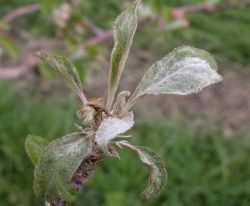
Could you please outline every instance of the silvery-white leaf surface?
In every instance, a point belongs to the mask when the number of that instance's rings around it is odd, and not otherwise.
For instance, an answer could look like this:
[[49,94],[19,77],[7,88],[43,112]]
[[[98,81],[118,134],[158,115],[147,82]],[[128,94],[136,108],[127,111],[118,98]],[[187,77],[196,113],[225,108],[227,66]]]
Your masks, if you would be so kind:
[[37,165],[36,164],[34,175],[34,188],[36,195],[41,196],[45,198],[49,201],[54,200],[60,198],[64,200],[71,201],[73,197],[72,195],[71,178],[82,162],[87,156],[91,154],[92,150],[92,141],[83,134],[79,133],[73,133],[63,137],[55,140],[50,143],[44,150]]
[[158,194],[163,188],[167,180],[167,172],[165,168],[163,163],[158,155],[149,149],[147,148],[133,145],[126,141],[119,141],[121,142],[117,142],[117,145],[121,147],[125,147],[137,153],[137,154],[142,162],[149,168],[150,172],[150,173],[147,186],[143,193],[146,198],[149,198],[154,196]]
[[115,44],[112,52],[111,59],[111,67],[109,71],[108,91],[107,108],[111,109],[116,92],[118,88],[119,82],[127,60],[129,53],[130,49],[132,45],[138,22],[138,8],[141,0],[137,0],[131,5],[123,12],[121,14],[116,20],[114,24],[114,40]]
[[151,94],[155,95],[162,94],[169,94],[186,95],[198,92],[204,88],[210,85],[218,82],[222,80],[222,78],[217,72],[217,65],[213,57],[207,52],[203,50],[186,46],[177,48],[161,60],[152,65],[149,69],[145,74],[131,98],[129,104],[134,104],[134,102],[137,98],[146,94]]
[[87,100],[82,91],[82,85],[79,74],[76,68],[72,62],[66,58],[62,56],[50,55],[51,54],[41,53],[39,55],[43,61],[44,60],[47,63],[64,78],[66,82],[72,91],[75,92],[76,96],[77,94],[81,100],[85,105],[87,101]]
[[132,111],[122,118],[112,117],[108,117],[102,121],[102,122],[96,132],[96,142],[100,147],[105,148],[111,140],[115,139],[119,134],[123,134],[124,133],[133,127],[134,123],[134,115]]
[[125,112],[124,110],[127,102],[128,97],[131,95],[130,91],[121,91],[117,96],[116,101],[113,107],[112,114],[118,116],[119,116]]

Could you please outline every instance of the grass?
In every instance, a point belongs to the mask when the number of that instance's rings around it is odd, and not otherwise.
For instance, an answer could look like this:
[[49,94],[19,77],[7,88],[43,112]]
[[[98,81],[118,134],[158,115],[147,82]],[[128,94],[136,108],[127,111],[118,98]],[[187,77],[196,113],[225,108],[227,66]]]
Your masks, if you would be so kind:
[[[220,131],[202,132],[195,131],[188,127],[172,122],[167,122],[151,125],[142,122],[133,130],[134,142],[138,144],[150,147],[161,155],[168,169],[169,177],[167,187],[157,199],[148,201],[143,200],[140,195],[146,180],[146,174],[136,157],[126,152],[122,152],[120,160],[109,160],[101,164],[95,175],[86,186],[79,197],[79,205],[100,206],[161,206],[165,205],[176,206],[213,206],[217,205],[224,206],[248,206],[250,202],[250,159],[249,155],[250,145],[244,137],[238,138],[226,139]],[[35,95],[30,92],[25,93],[15,90],[9,86],[1,83],[0,90],[0,206],[24,206],[43,205],[42,201],[35,198],[32,191],[32,185],[33,167],[24,151],[24,142],[26,135],[32,133],[51,139],[59,137],[73,129],[73,121],[75,117],[75,104],[71,97],[57,96],[51,96],[47,98],[41,95]],[[192,27],[167,33],[163,33],[146,26],[144,31],[137,34],[136,46],[146,50],[163,55],[173,48],[181,44],[187,44],[206,49],[216,55],[217,59],[221,57],[244,64],[249,64],[250,54],[250,44],[248,24],[250,19],[250,11],[243,8],[224,12],[216,13],[212,15],[196,14],[189,17]],[[121,4],[115,0],[93,0],[84,1],[78,12],[87,16],[98,25],[105,28],[110,28],[113,21],[122,8]],[[38,38],[54,37],[55,33],[53,26],[46,15],[60,0],[55,1],[43,0],[43,13],[31,15],[17,21],[16,24]],[[36,0],[12,0],[1,3],[0,12],[1,16],[22,4],[36,3]],[[191,1],[179,0],[170,0],[170,6],[181,5]],[[166,0],[157,0],[160,6],[165,4]],[[53,6],[50,2],[56,2]],[[191,2],[200,2],[195,0]]]
[[[79,197],[79,205],[100,206],[127,206],[131,205],[142,206],[161,206],[165,205],[178,206],[190,205],[195,206],[212,206],[216,205],[227,206],[233,206],[237,205],[246,206],[250,205],[250,159],[249,154],[250,144],[243,138],[225,139],[219,130],[205,133],[199,132],[199,137],[196,136],[198,132],[175,123],[167,122],[150,125],[142,122],[133,130],[134,142],[141,145],[149,146],[160,154],[168,169],[169,176],[166,188],[159,197],[154,200],[146,201],[141,198],[140,193],[144,186],[147,175],[136,157],[125,151],[121,153],[121,160],[109,160],[101,164],[96,174],[84,189]],[[21,94],[7,85],[0,84],[0,163],[0,206],[20,206],[43,205],[41,201],[36,199],[32,192],[32,176],[33,168],[24,151],[24,141],[27,134],[31,133],[43,136],[49,139],[59,137],[67,132],[72,131],[75,105],[71,98],[59,96],[52,96],[45,98],[40,95]]]
[[51,139],[62,135],[72,127],[73,111],[73,106],[61,99],[50,98],[49,100],[45,100],[41,97],[35,97],[32,101],[27,95],[21,95],[10,88],[1,84],[0,93],[2,97],[0,99],[0,160],[0,205],[9,205],[7,206],[16,205],[24,206],[33,205],[37,205],[39,204],[34,202],[32,191],[32,166],[25,153],[24,148],[24,144],[25,138],[29,133],[41,135]]

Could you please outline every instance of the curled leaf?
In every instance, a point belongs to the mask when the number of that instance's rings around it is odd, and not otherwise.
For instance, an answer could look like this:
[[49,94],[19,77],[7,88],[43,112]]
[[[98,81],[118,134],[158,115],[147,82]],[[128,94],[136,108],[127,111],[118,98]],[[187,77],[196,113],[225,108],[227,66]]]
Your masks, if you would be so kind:
[[102,121],[102,122],[96,132],[96,143],[107,153],[108,153],[107,149],[107,145],[120,134],[122,134],[129,130],[129,129],[133,127],[134,123],[134,115],[132,111],[122,118],[112,117],[108,117]]
[[143,193],[146,198],[150,198],[153,196],[157,195],[163,188],[167,180],[167,172],[159,156],[147,148],[133,145],[126,141],[121,141],[116,143],[121,147],[125,147],[135,152],[136,152],[140,159],[150,170],[150,174],[147,187],[146,188]]
[[27,154],[31,160],[34,166],[35,165],[38,163],[43,152],[48,143],[47,142],[44,138],[40,137],[41,136],[28,135],[25,141],[25,149]]
[[45,149],[40,159],[39,164],[36,165],[34,175],[34,188],[36,195],[45,197],[48,202],[54,201],[59,199],[71,202],[73,199],[73,191],[72,186],[71,179],[78,168],[86,157],[91,154],[92,150],[92,141],[83,134],[81,133],[73,133],[63,137],[55,140],[48,145]]
[[108,110],[110,110],[112,106],[118,87],[122,72],[123,72],[128,56],[130,49],[132,45],[134,36],[137,28],[138,20],[138,8],[141,0],[137,0],[137,1],[126,9],[116,20],[114,26],[114,38],[115,44],[112,52],[111,59],[111,67],[109,71],[108,93],[107,106]]
[[78,96],[84,105],[88,104],[87,103],[87,100],[82,90],[82,84],[78,73],[77,70],[71,61],[62,56],[57,56],[51,55],[44,53],[40,53],[39,55],[41,59],[45,61],[47,63],[54,69],[59,73],[60,73],[65,80],[72,91]]
[[192,93],[196,93],[206,87],[210,85],[218,82],[222,80],[222,78],[217,72],[217,66],[215,61],[213,57],[207,52],[203,50],[185,46],[176,49],[161,60],[152,65],[149,69],[145,74],[134,93],[129,100],[128,107],[132,106],[137,98],[146,94],[151,94],[155,95],[162,94],[168,94],[187,95]]
[[121,116],[120,115],[125,113],[128,111],[124,111],[124,109],[126,105],[128,97],[131,95],[130,91],[124,91],[120,92],[117,96],[116,101],[113,107],[112,114],[117,116]]

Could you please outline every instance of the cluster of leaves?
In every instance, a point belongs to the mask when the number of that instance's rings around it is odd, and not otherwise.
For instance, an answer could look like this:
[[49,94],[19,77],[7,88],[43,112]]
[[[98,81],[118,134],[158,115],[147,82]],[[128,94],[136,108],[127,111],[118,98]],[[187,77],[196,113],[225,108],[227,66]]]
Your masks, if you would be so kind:
[[81,107],[78,113],[80,122],[77,131],[55,140],[49,143],[44,141],[42,137],[29,136],[26,141],[26,150],[35,166],[34,179],[34,189],[36,194],[45,198],[48,205],[66,205],[74,201],[74,195],[89,178],[95,169],[96,165],[99,161],[109,157],[119,157],[119,150],[126,148],[136,153],[140,159],[150,170],[150,174],[148,184],[144,192],[145,197],[150,198],[159,192],[163,187],[166,180],[167,173],[159,157],[149,149],[137,146],[130,143],[127,136],[122,135],[134,126],[134,115],[132,108],[138,99],[143,96],[149,94],[155,95],[162,94],[172,94],[185,95],[195,93],[210,85],[221,81],[222,77],[216,72],[217,68],[216,64],[211,55],[202,50],[186,46],[182,47],[176,49],[161,60],[152,65],[145,74],[135,90],[132,94],[128,91],[122,91],[117,94],[120,80],[122,74],[125,66],[138,24],[138,9],[140,5],[140,0],[137,0],[126,9],[117,19],[114,26],[114,33],[115,45],[111,57],[111,64],[109,72],[107,97],[105,101],[99,100],[91,101],[84,94],[79,76],[73,64],[63,57],[41,54],[41,58],[58,71],[63,77],[71,88],[79,98],[81,102]]
[[[232,138],[226,138],[218,125],[218,130],[213,130],[206,131],[189,127],[174,121],[158,121],[154,123],[143,123],[140,119],[131,133],[135,137],[133,143],[151,147],[159,154],[167,167],[169,176],[167,185],[157,198],[146,201],[138,197],[138,193],[143,186],[147,173],[141,166],[137,158],[127,150],[121,152],[122,161],[118,159],[108,159],[102,162],[95,175],[88,183],[79,194],[77,200],[77,206],[87,205],[92,206],[156,206],[160,205],[183,206],[189,205],[196,206],[209,206],[220,205],[224,206],[249,205],[250,199],[250,190],[248,178],[250,174],[249,139],[249,134],[236,136]],[[32,92],[27,94],[27,90],[14,89],[12,84],[0,82],[0,94],[5,95],[0,100],[0,163],[0,205],[15,206],[45,206],[40,198],[35,198],[32,193],[32,166],[24,152],[24,148],[19,146],[24,143],[25,137],[28,133],[37,134],[46,137],[47,141],[60,136],[74,130],[75,103],[72,97],[68,97],[54,92],[54,95],[44,96],[37,92]]]

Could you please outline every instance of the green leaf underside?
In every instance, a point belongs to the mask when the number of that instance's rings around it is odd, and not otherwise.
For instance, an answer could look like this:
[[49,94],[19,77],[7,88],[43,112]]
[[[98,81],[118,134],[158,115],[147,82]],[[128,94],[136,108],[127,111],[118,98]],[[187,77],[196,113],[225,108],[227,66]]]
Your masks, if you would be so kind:
[[46,200],[51,201],[60,198],[70,202],[74,200],[73,192],[72,188],[71,179],[76,170],[78,169],[81,163],[92,151],[92,141],[84,135],[80,133],[73,133],[63,137],[55,140],[48,145],[45,149],[42,155],[38,164],[36,165],[34,175],[34,190],[37,196],[45,197]]
[[109,71],[109,82],[108,95],[107,106],[109,109],[112,105],[114,98],[115,95],[117,91],[122,72],[123,72],[128,56],[130,49],[132,45],[134,36],[137,28],[138,20],[138,8],[140,1],[141,0],[138,0],[124,11],[116,20],[114,26],[114,38],[115,44],[112,52],[111,59],[111,67]]
[[198,92],[204,88],[210,85],[218,82],[222,80],[222,78],[217,72],[217,66],[215,61],[213,57],[207,52],[203,50],[186,46],[177,48],[161,60],[152,65],[149,69],[145,74],[132,96],[128,102],[130,108],[135,102],[137,98],[146,94],[171,94],[186,95]]
[[163,164],[163,163],[158,155],[149,149],[147,148],[133,145],[126,141],[121,141],[117,144],[123,147],[125,147],[133,151],[138,155],[140,159],[150,170],[150,174],[147,186],[143,193],[143,194],[147,199],[155,196],[159,194],[159,193],[163,188],[166,183],[167,179],[167,172]]
[[48,142],[43,138],[39,136],[29,135],[28,135],[25,141],[25,149],[27,154],[31,160],[34,166],[35,165],[39,162],[39,161],[42,154],[45,148],[48,144]]
[[62,56],[56,56],[43,53],[39,55],[41,56],[40,57],[54,69],[63,77],[70,88],[71,90],[75,92],[75,94],[81,97],[82,93],[82,84],[78,73],[77,70],[71,61],[70,61],[66,58]]

